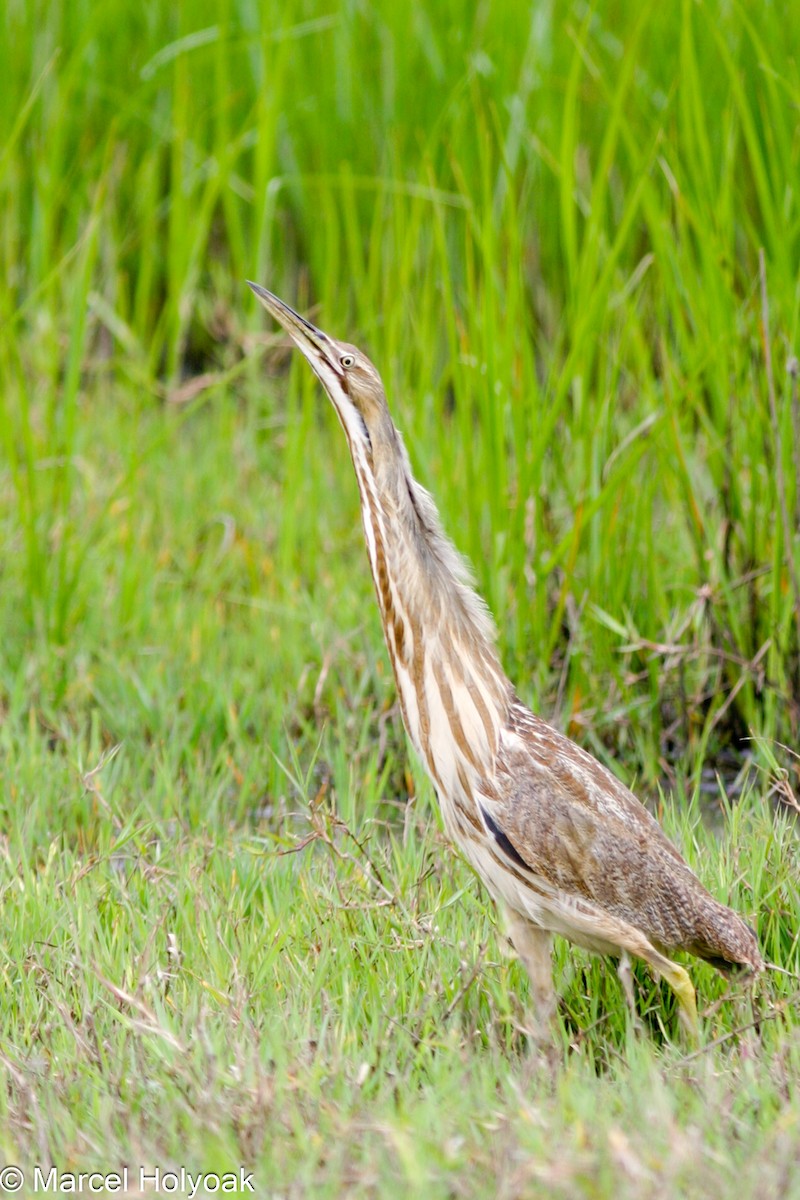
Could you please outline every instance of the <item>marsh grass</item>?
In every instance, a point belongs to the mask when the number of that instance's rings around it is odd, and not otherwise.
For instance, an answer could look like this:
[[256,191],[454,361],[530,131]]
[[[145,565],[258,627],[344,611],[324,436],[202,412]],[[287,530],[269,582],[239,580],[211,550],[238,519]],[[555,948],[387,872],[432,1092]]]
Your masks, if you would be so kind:
[[[798,342],[798,44],[791,6],[694,5],[342,4],[61,5],[8,2],[0,43],[0,322],[0,564],[0,721],[3,876],[0,1145],[8,1160],[80,1166],[183,1162],[209,1171],[248,1162],[267,1195],[791,1195],[798,1166],[798,784],[800,419],[794,358]],[[696,1056],[678,1044],[670,996],[641,972],[635,977],[646,1034],[633,1036],[613,968],[558,946],[564,1065],[554,1072],[530,1057],[524,1030],[527,986],[474,879],[443,841],[427,785],[405,746],[367,572],[347,451],[313,381],[245,295],[246,277],[260,279],[332,331],[364,345],[380,366],[418,476],[431,488],[497,619],[503,660],[524,697],[641,789],[709,887],[753,921],[772,964],[753,1003],[703,966],[693,968],[706,1021]]]

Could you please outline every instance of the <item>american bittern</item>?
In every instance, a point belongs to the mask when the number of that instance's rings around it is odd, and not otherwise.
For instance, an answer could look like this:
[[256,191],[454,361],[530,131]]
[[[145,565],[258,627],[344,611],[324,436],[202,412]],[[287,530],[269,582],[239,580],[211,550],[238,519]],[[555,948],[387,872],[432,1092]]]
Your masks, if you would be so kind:
[[739,966],[756,973],[763,965],[755,933],[730,909],[712,898],[639,800],[603,765],[524,706],[503,671],[495,647],[495,632],[487,608],[473,590],[468,568],[443,532],[433,498],[413,478],[403,440],[392,422],[379,373],[362,352],[325,334],[265,289],[249,284],[271,316],[285,328],[322,383],[344,428],[357,478],[368,555],[406,730],[434,785],[447,831],[506,915],[510,936],[529,974],[540,1030],[553,1019],[555,1005],[550,948],[554,932],[596,953],[620,957],[627,999],[632,1003],[628,955],[642,959],[675,990],[683,1023],[694,1033],[697,1023],[695,992],[687,971],[668,956],[685,950],[724,971]]

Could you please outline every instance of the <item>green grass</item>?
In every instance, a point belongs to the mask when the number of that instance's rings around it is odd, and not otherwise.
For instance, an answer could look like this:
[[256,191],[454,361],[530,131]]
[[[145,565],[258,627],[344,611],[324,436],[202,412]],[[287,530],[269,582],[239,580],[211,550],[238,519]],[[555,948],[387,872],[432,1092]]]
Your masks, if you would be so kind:
[[[0,970],[0,1157],[74,1170],[157,1164],[210,1171],[248,1165],[266,1196],[791,1196],[798,1188],[800,1041],[796,798],[800,789],[800,404],[792,364],[800,316],[800,41],[793,5],[695,4],[350,3],[40,4],[9,0],[0,43],[0,567]],[[531,1058],[525,1036],[527,984],[476,881],[443,839],[428,784],[406,749],[371,588],[345,443],[305,364],[291,357],[244,287],[254,277],[375,357],[415,465],[497,617],[503,660],[525,699],[640,788],[708,886],[756,924],[771,970],[751,1003],[704,966],[692,967],[705,1017],[698,1054],[680,1045],[670,994],[636,973],[644,1035],[633,1035],[613,968],[559,944],[554,958],[563,1038],[555,1071]]]

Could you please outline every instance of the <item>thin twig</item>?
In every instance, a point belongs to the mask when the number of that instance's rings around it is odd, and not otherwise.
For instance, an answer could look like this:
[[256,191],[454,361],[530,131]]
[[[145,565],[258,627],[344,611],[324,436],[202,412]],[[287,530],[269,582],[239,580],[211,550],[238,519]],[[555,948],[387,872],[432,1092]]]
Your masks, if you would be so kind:
[[718,725],[741,689],[747,681],[749,676],[754,673],[771,644],[771,639],[767,639],[735,683],[720,707],[715,713],[710,726],[712,730]]
[[484,940],[479,949],[477,959],[472,970],[465,981],[444,1012],[441,1019],[443,1023],[448,1021],[453,1012],[458,1008],[462,1000],[472,985],[482,969],[484,959],[488,946],[488,939]]
[[741,1034],[779,1017],[788,1009],[797,1005],[799,993],[795,993],[794,995],[777,1003],[774,1007],[773,1011],[759,1016],[748,1022],[720,1036],[703,1046],[687,1055],[682,1056],[679,1061],[680,1065],[686,1064],[704,1055]]
[[142,1032],[159,1036],[180,1053],[184,1053],[186,1048],[178,1038],[167,1028],[160,1023],[156,1014],[151,1009],[135,996],[121,988],[108,979],[95,968],[94,974],[99,983],[113,995],[120,1005],[140,1014],[139,1018],[128,1015],[128,1019],[135,1028]]

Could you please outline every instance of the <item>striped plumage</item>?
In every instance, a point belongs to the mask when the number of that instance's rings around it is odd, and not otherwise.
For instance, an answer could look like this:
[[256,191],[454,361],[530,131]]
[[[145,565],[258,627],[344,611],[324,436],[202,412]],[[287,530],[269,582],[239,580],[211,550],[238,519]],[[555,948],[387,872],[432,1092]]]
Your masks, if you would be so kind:
[[554,931],[598,953],[618,956],[626,966],[630,954],[641,957],[675,989],[686,1025],[696,1025],[695,994],[687,972],[667,956],[683,949],[724,969],[740,966],[757,972],[763,965],[755,935],[742,920],[708,893],[641,803],[610,771],[524,706],[503,671],[496,651],[494,628],[486,606],[473,590],[469,571],[442,529],[432,497],[413,478],[404,444],[392,421],[379,374],[359,349],[328,337],[259,285],[249,284],[262,303],[291,336],[323,384],[344,428],[357,478],[367,550],[406,729],[433,782],[448,833],[505,912],[511,937],[529,973],[541,1028],[555,1009],[549,939]]

